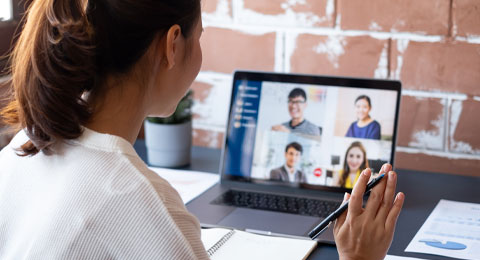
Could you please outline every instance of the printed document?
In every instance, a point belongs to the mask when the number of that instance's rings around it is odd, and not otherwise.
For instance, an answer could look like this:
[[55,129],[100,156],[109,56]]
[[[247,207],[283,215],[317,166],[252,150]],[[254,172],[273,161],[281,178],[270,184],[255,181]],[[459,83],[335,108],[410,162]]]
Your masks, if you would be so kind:
[[407,252],[412,252],[432,254],[463,259],[480,260],[480,204],[460,202],[445,200],[440,200],[435,208],[405,250]]
[[169,182],[177,191],[185,204],[192,200],[211,187],[219,181],[219,175],[217,174],[207,173],[194,171],[184,170],[176,170],[163,168],[153,167],[148,167],[155,172],[161,177]]

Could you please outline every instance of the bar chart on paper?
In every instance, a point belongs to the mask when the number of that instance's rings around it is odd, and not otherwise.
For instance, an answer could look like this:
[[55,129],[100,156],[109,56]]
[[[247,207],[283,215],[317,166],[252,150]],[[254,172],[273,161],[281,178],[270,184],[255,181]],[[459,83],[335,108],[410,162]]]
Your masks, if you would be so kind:
[[480,260],[480,204],[460,202],[444,200],[440,201],[417,233],[405,250],[407,252],[412,252],[433,254],[464,259]]

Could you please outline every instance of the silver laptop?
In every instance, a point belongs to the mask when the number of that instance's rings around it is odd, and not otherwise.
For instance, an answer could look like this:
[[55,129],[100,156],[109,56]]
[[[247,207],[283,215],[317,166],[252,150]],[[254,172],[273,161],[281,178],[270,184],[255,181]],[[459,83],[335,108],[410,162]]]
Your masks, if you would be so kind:
[[[376,173],[386,161],[393,165],[401,91],[401,84],[397,81],[256,72],[238,71],[234,75],[228,121],[220,166],[221,182],[186,205],[190,212],[197,216],[203,226],[221,226],[261,233],[301,237],[307,237],[308,232],[330,213],[338,207],[342,200],[344,192],[350,192],[361,170],[371,167]],[[318,241],[333,242],[333,234],[330,230],[318,237]]]

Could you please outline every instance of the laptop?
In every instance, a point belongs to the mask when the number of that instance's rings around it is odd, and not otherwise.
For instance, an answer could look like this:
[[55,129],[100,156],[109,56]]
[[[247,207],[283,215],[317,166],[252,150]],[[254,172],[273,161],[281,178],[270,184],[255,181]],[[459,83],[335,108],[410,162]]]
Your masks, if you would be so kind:
[[[361,170],[371,168],[376,174],[385,162],[393,165],[401,92],[401,82],[386,80],[242,71],[235,71],[228,120],[220,167],[221,181],[189,203],[187,207],[205,227],[219,226],[228,227],[264,234],[275,234],[306,238],[309,231],[339,206],[345,192],[350,192]],[[316,239],[322,242],[334,243],[333,233],[331,228]]]

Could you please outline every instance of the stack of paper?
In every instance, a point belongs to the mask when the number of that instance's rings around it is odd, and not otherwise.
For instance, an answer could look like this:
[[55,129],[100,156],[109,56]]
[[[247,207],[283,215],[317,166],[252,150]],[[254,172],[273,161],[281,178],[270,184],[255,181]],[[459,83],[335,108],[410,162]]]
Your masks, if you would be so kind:
[[440,201],[408,246],[405,251],[410,252],[426,253],[463,259],[480,260],[480,204],[459,202],[444,200]]
[[164,168],[148,167],[155,172],[161,177],[168,181],[179,193],[182,199],[185,204],[192,200],[211,187],[219,181],[219,175],[217,174],[207,173],[194,171],[166,169]]

